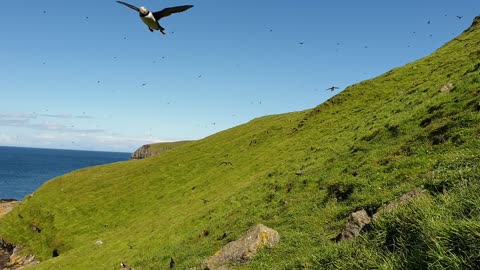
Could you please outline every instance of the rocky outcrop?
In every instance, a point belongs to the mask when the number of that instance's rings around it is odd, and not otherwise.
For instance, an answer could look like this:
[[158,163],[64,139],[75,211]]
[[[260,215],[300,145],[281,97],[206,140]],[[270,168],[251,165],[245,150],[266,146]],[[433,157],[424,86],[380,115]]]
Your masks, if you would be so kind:
[[372,222],[372,221],[366,210],[362,210],[351,213],[345,226],[345,228],[334,240],[338,242],[343,240],[355,238],[365,231],[369,228]]
[[131,159],[142,159],[147,158],[155,154],[153,152],[149,150],[152,147],[149,145],[144,145],[138,149],[131,155]]
[[39,264],[40,263],[37,259],[36,261],[35,255],[31,254],[27,255],[22,255],[23,253],[22,247],[15,247],[10,257],[10,261],[5,270],[8,269],[22,269]]
[[350,214],[344,229],[341,233],[331,240],[340,241],[355,238],[359,236],[359,235],[372,229],[375,221],[385,213],[389,213],[393,211],[397,208],[415,199],[427,196],[425,192],[416,189],[402,195],[401,197],[381,207],[371,216],[368,215],[367,211],[363,209]]
[[27,255],[23,255],[24,253],[22,247],[16,247],[12,244],[8,243],[2,239],[0,241],[0,269],[7,270],[17,270],[22,269],[39,264],[39,260],[36,260],[35,256],[31,254]]
[[176,142],[168,142],[144,145],[138,149],[131,155],[131,159],[142,159],[150,157],[172,149],[182,145],[191,141],[178,141]]
[[208,259],[205,263],[205,267],[201,269],[206,268],[210,270],[228,270],[230,265],[232,265],[244,263],[252,259],[257,253],[261,249],[265,247],[271,248],[279,242],[280,236],[278,232],[261,224],[259,224],[247,230],[248,231],[241,239],[231,242],[226,245],[213,256]]
[[386,213],[392,212],[393,211],[400,206],[404,205],[415,199],[420,198],[427,196],[427,193],[424,192],[420,190],[415,189],[404,194],[399,198],[393,201],[378,209],[376,213],[372,216],[373,221],[377,220],[380,216]]
[[13,245],[6,242],[2,239],[0,239],[0,269],[5,269],[5,267],[9,264],[10,260],[10,256],[13,251],[14,247]]

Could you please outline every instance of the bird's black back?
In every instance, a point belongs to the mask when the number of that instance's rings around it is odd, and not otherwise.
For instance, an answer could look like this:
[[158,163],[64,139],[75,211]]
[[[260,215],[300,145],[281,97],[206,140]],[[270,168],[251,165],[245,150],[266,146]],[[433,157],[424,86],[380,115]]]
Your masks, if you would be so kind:
[[174,13],[177,13],[185,11],[193,7],[193,5],[182,5],[184,6],[179,6],[166,8],[162,10],[157,12],[153,12],[153,14],[155,18],[157,21],[161,19],[162,18],[169,16]]

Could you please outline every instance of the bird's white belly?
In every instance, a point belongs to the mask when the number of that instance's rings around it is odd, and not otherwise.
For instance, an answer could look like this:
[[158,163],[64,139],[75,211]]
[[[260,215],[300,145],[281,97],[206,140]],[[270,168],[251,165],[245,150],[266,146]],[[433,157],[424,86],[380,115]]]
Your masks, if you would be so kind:
[[149,27],[152,29],[158,30],[160,29],[158,24],[157,22],[153,16],[154,15],[150,13],[150,14],[144,17],[141,17],[142,21]]

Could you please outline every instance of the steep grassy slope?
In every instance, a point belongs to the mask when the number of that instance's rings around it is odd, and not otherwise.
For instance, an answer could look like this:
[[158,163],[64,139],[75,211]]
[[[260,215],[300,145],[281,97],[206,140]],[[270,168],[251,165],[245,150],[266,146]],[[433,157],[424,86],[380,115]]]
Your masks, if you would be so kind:
[[158,143],[150,144],[150,149],[155,152],[162,152],[175,148],[184,144],[187,143],[192,142],[190,141],[178,141],[174,142],[170,142]]
[[[176,259],[178,270],[196,266],[226,243],[239,237],[253,224],[262,223],[279,231],[282,240],[276,248],[263,251],[251,262],[236,269],[364,269],[371,268],[394,269],[471,269],[480,262],[480,211],[479,180],[480,167],[480,28],[476,25],[429,56],[375,78],[352,86],[320,106],[306,111],[264,117],[198,141],[181,146],[145,160],[137,160],[79,170],[48,182],[16,209],[0,221],[0,237],[14,243],[23,244],[45,261],[34,269],[117,269],[119,261],[126,261],[137,269],[168,269],[170,255]],[[349,213],[362,207],[373,213],[379,206],[414,188],[426,188],[432,195],[379,220],[373,231],[356,240],[337,243],[330,241],[342,228]],[[32,231],[32,224],[42,229],[40,233]],[[205,229],[209,230],[209,236],[198,236]],[[55,249],[61,256],[51,258]],[[100,239],[103,245],[95,244]]]

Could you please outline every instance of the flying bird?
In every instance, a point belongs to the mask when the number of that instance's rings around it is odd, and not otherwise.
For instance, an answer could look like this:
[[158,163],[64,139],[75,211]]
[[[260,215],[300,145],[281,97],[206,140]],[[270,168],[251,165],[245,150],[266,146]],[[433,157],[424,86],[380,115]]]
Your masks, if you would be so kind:
[[193,5],[185,5],[181,6],[169,7],[157,12],[153,12],[149,11],[144,7],[142,6],[139,8],[130,4],[120,1],[115,1],[118,3],[126,6],[138,12],[141,19],[147,26],[150,31],[158,30],[164,35],[166,35],[165,29],[159,24],[159,20],[165,17],[169,16],[174,13],[177,13],[185,11],[193,7]]
[[333,86],[332,87],[325,89],[328,90],[333,91],[337,89],[339,89],[339,87]]

